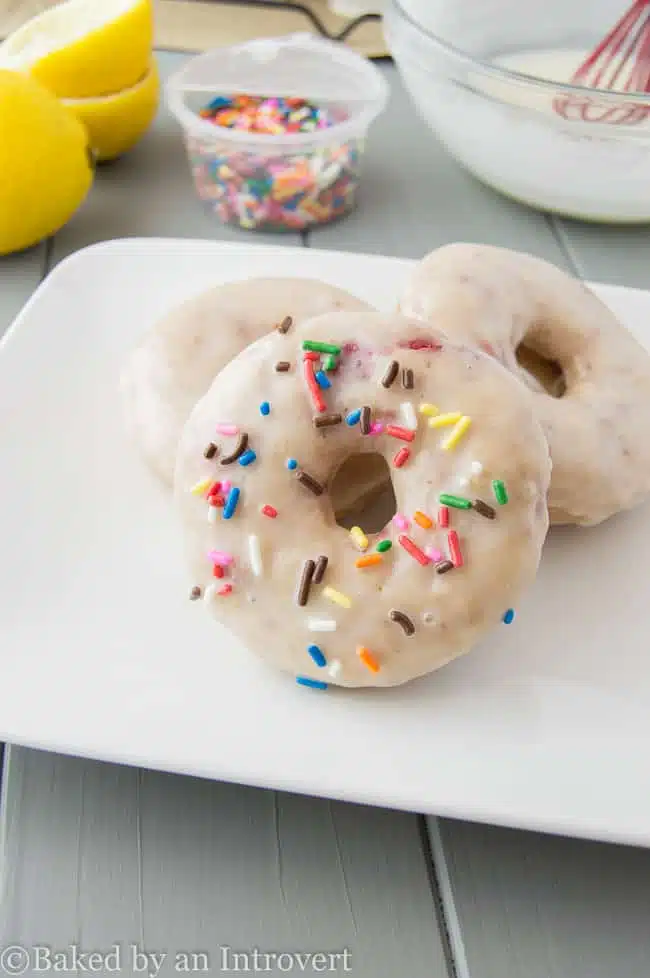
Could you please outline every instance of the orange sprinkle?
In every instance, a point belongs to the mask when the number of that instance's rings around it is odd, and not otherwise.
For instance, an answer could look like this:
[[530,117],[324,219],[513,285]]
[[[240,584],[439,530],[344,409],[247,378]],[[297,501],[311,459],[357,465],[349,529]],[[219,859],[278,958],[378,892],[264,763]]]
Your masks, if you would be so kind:
[[382,557],[381,553],[374,553],[358,558],[355,562],[355,567],[359,568],[363,568],[379,564],[382,562]]
[[375,673],[380,672],[380,666],[373,654],[366,648],[362,646],[357,646],[357,653],[360,659],[369,670]]
[[420,511],[416,511],[413,517],[414,521],[420,526],[425,529],[429,529],[433,527],[433,520],[425,514]]

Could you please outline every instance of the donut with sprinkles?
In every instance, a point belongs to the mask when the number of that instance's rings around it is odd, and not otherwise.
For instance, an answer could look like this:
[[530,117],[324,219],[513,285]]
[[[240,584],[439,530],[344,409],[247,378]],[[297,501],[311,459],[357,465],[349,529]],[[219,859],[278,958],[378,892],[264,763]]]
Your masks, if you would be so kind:
[[[428,674],[475,647],[494,627],[512,621],[518,600],[535,578],[548,525],[547,497],[551,462],[542,429],[529,410],[526,389],[493,358],[455,342],[422,321],[370,312],[337,312],[296,323],[285,333],[268,334],[241,352],[216,378],[185,424],[179,447],[174,492],[189,561],[191,594],[200,589],[202,607],[240,639],[245,647],[307,688],[394,686]],[[337,522],[339,473],[353,460],[357,497],[363,497],[363,469],[379,458],[385,473],[381,504],[359,512],[359,521],[349,528]],[[292,371],[277,372],[277,362],[291,362]],[[206,457],[206,445],[219,448],[212,458]]]
[[[251,278],[218,286],[191,298],[169,312],[150,329],[130,354],[121,374],[121,391],[126,425],[133,441],[151,470],[164,483],[172,485],[178,442],[182,429],[196,403],[206,392],[217,373],[240,351],[266,333],[275,329],[282,333],[294,321],[336,310],[368,310],[368,305],[345,291],[316,280],[300,278]],[[275,366],[278,371],[293,369],[289,360]]]
[[648,350],[620,323],[612,311],[585,284],[538,257],[486,245],[456,243],[439,248],[414,266],[400,300],[401,311],[433,323],[455,340],[473,345],[499,360],[526,387],[528,410],[537,416],[548,440],[553,466],[548,504],[551,523],[593,526],[646,500],[650,495],[650,358]]

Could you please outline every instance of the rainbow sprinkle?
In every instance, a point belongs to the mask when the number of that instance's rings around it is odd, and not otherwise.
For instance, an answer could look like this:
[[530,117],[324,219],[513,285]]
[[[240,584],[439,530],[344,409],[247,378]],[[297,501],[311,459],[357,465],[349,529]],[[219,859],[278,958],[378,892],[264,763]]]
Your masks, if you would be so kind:
[[462,416],[455,425],[452,431],[441,443],[441,448],[445,451],[449,451],[455,447],[470,427],[471,423],[471,418],[467,416]]
[[223,519],[230,520],[235,513],[239,501],[240,493],[240,489],[236,487],[232,487],[229,492],[223,510]]
[[439,497],[439,502],[444,506],[459,509],[472,509],[472,502],[467,498],[450,494],[441,494]]
[[337,356],[341,354],[341,347],[336,345],[317,341],[306,340],[302,342],[302,350],[317,353],[329,354]]
[[331,388],[331,381],[323,370],[320,370],[315,373],[315,378],[320,388],[326,390]]
[[198,482],[190,489],[190,493],[194,495],[201,495],[205,494],[212,484],[212,478],[204,478]]
[[346,595],[326,585],[322,592],[323,596],[334,603],[344,608],[348,609],[352,607],[352,600]]
[[427,417],[431,417],[435,416],[439,414],[439,408],[433,404],[427,403],[422,403],[419,408],[419,413]]
[[219,434],[226,436],[236,436],[239,432],[239,427],[235,425],[231,424],[220,423],[215,426],[215,431]]
[[256,454],[253,450],[249,449],[240,456],[238,460],[239,466],[246,467],[254,462],[257,458]]
[[351,427],[352,427],[359,423],[361,416],[361,410],[357,409],[346,416],[345,420],[346,424]]
[[372,672],[377,674],[380,670],[380,666],[374,655],[364,646],[357,646],[357,653],[361,662]]
[[328,683],[302,676],[296,676],[296,682],[297,684],[310,688],[321,690],[326,690],[328,687]]
[[437,428],[456,424],[461,420],[461,415],[458,411],[453,413],[439,414],[429,419],[428,423],[430,428]]
[[289,458],[286,463],[287,470],[288,469],[292,471],[297,469],[298,465],[298,464],[297,460],[293,458]]
[[510,608],[504,614],[502,619],[503,623],[507,625],[512,623],[515,617],[515,613],[514,609]]
[[270,413],[270,405],[268,401],[263,401],[260,405],[259,409],[262,416],[268,416]]
[[324,654],[320,648],[316,645],[310,645],[307,650],[309,654],[315,663],[319,667],[323,667],[327,665],[327,660]]
[[353,526],[349,532],[349,537],[357,548],[362,551],[366,551],[369,545],[369,541],[367,536],[359,526]]
[[402,514],[396,513],[393,518],[393,522],[399,530],[406,530],[410,527],[410,523],[406,517]]
[[380,553],[384,553],[388,551],[392,548],[392,541],[388,539],[383,540],[378,542],[376,547],[376,551]]
[[428,529],[432,528],[434,524],[432,519],[425,514],[420,511],[416,511],[413,516],[413,520],[421,527],[424,529]]
[[492,485],[494,495],[496,500],[499,505],[504,505],[508,503],[509,499],[505,484],[500,480],[493,480]]

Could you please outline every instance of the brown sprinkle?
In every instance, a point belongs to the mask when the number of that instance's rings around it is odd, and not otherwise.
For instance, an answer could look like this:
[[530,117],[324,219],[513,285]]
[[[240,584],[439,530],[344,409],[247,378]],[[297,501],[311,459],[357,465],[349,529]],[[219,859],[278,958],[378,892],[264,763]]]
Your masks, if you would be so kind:
[[399,365],[397,361],[394,360],[389,363],[381,380],[382,386],[387,389],[394,383],[399,371]]
[[313,419],[313,423],[316,428],[331,427],[342,423],[342,414],[325,414],[323,415],[315,416]]
[[297,472],[297,478],[300,484],[311,491],[314,495],[319,496],[324,492],[324,486],[302,469]]
[[318,584],[322,582],[328,563],[328,557],[324,555],[320,555],[316,561],[315,570],[313,577],[313,583]]
[[451,561],[446,560],[435,566],[437,574],[444,574],[453,569],[454,565]]
[[494,520],[496,517],[496,513],[495,509],[481,499],[475,499],[472,504],[472,508],[478,513],[487,519]]
[[204,457],[209,460],[215,457],[218,452],[218,448],[217,445],[211,442],[207,446],[204,451]]
[[412,620],[404,613],[393,608],[389,613],[389,618],[394,622],[400,625],[407,636],[413,635],[415,631],[415,626]]
[[197,586],[192,587],[191,591],[189,596],[191,601],[195,601],[201,598],[202,592],[201,587],[197,585]]
[[278,361],[275,365],[275,371],[281,373],[290,371],[291,364],[287,361]]
[[402,385],[404,389],[408,390],[412,390],[414,387],[414,374],[412,368],[405,368],[402,372]]
[[307,603],[316,565],[313,560],[309,559],[304,562],[299,581],[297,595],[297,602],[299,606],[304,607]]
[[230,455],[224,456],[221,460],[221,465],[226,465],[231,464],[237,460],[246,450],[248,445],[248,433],[242,432],[234,450]]
[[276,327],[278,332],[282,334],[286,334],[289,330],[293,324],[293,320],[291,316],[286,316]]
[[369,434],[371,429],[371,411],[370,406],[362,406],[360,422],[361,433],[365,435]]

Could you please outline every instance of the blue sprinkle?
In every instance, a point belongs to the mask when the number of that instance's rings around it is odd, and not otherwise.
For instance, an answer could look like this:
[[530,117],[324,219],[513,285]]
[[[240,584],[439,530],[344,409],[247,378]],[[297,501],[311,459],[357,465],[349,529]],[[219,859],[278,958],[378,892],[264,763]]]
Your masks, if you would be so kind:
[[307,650],[317,666],[324,667],[327,663],[326,657],[320,648],[316,645],[310,645]]
[[324,682],[312,679],[308,677],[298,676],[295,681],[300,685],[315,689],[324,690],[328,688],[328,684]]
[[325,389],[329,389],[331,386],[331,382],[324,372],[325,371],[320,370],[315,373],[315,378],[320,388]]
[[249,465],[256,460],[257,457],[255,452],[253,450],[249,449],[241,455],[238,461],[240,465],[245,467]]
[[346,418],[346,424],[351,427],[359,423],[361,415],[361,409],[351,412]]
[[223,519],[230,519],[234,514],[237,507],[240,495],[240,489],[236,487],[232,487],[229,492],[223,509]]
[[298,464],[296,459],[291,458],[289,459],[288,459],[286,464],[288,469],[290,470],[294,470],[296,469]]
[[271,410],[270,405],[268,401],[265,401],[260,404],[260,408],[259,408],[261,415],[265,416],[269,416]]
[[514,609],[508,609],[503,616],[502,620],[504,624],[511,624],[515,617],[515,613]]

